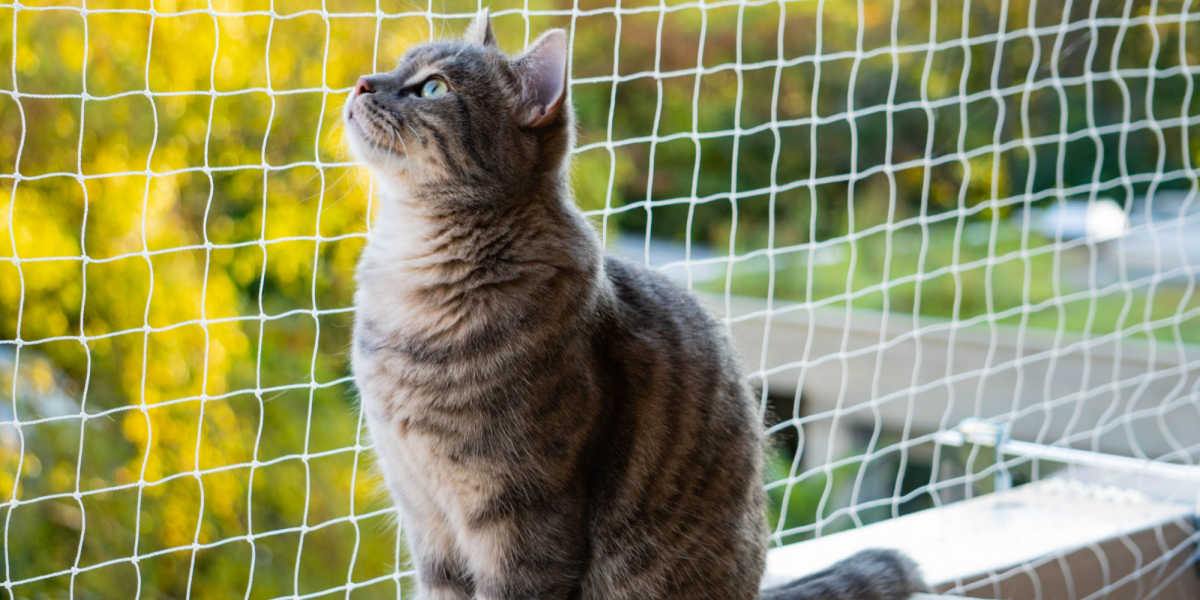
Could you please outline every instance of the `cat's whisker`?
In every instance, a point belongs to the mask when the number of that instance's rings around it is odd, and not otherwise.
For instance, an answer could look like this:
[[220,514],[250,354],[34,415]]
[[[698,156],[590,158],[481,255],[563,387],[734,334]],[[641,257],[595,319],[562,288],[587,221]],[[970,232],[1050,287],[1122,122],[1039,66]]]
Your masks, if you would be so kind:
[[402,138],[398,136],[398,139],[400,139],[401,144],[404,149],[405,156],[408,157],[409,155],[409,151],[408,151],[406,142]]
[[406,145],[405,141],[401,135],[400,132],[393,129],[393,134],[395,138],[400,144],[403,150],[404,154],[406,158],[410,155]]
[[404,122],[404,124],[413,135],[415,141],[421,141],[421,137],[418,133],[416,129],[408,122]]

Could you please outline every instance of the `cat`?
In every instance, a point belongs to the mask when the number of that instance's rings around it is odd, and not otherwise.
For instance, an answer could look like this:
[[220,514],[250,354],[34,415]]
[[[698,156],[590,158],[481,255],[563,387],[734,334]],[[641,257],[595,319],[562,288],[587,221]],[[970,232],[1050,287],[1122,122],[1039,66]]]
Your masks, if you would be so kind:
[[572,599],[594,600],[701,599],[903,598],[922,587],[915,565],[898,553],[871,550],[806,579],[760,593],[766,544],[761,418],[723,331],[690,295],[651,270],[603,255],[597,233],[573,203],[567,173],[574,121],[567,97],[567,35],[560,29],[544,33],[521,54],[510,58],[499,49],[485,10],[472,22],[462,40],[433,42],[411,48],[393,71],[360,77],[343,111],[349,146],[379,181],[382,203],[358,267],[352,366],[379,466],[398,509],[416,571],[418,597],[425,600]]

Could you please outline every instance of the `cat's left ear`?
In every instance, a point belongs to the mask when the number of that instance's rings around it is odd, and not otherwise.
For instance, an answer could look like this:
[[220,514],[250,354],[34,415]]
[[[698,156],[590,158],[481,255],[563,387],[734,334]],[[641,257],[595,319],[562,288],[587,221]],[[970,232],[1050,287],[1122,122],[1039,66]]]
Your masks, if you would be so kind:
[[512,62],[512,66],[521,83],[521,96],[517,109],[517,119],[526,127],[541,127],[553,122],[561,110],[567,92],[567,33],[561,29],[553,29],[543,34],[520,56]]
[[488,47],[496,47],[496,41],[490,20],[490,10],[485,7],[476,14],[476,16],[468,26],[464,34],[464,40],[468,42]]

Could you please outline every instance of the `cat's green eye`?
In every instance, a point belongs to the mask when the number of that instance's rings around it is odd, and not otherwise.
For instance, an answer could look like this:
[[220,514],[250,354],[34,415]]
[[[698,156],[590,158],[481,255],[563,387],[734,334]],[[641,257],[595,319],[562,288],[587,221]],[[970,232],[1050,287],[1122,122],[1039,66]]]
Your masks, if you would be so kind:
[[426,98],[437,98],[445,95],[448,91],[448,87],[445,81],[437,77],[432,77],[422,85],[420,93],[421,97]]

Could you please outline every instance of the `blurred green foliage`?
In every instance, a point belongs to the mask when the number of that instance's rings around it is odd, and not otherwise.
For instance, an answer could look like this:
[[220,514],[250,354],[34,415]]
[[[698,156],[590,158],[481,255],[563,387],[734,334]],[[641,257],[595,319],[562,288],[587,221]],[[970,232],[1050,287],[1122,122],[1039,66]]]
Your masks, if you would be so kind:
[[[0,144],[0,249],[0,338],[9,354],[0,424],[0,514],[5,577],[16,597],[107,597],[140,589],[145,597],[260,597],[352,590],[361,597],[394,596],[406,560],[362,439],[346,362],[354,263],[371,215],[371,184],[343,152],[339,116],[344,95],[358,74],[386,69],[413,43],[458,32],[476,3],[387,0],[154,0],[101,0],[26,0],[0,8]],[[492,3],[500,43],[513,51],[545,27],[569,27],[580,148],[573,171],[578,201],[611,231],[644,232],[740,254],[766,247],[845,246],[809,278],[805,251],[779,255],[772,280],[778,297],[820,301],[862,289],[853,306],[906,310],[942,315],[957,302],[962,316],[1054,298],[1041,257],[964,271],[962,281],[944,276],[878,293],[882,280],[1032,247],[1000,229],[993,242],[956,250],[954,230],[1004,219],[1030,197],[1087,196],[1089,186],[1124,203],[1147,191],[1147,174],[1162,173],[1161,187],[1187,189],[1196,145],[1193,83],[1200,33],[1177,1],[1157,3],[1158,22],[1140,2],[1122,27],[1123,2],[1096,2],[1101,25],[1088,28],[1084,2],[1065,15],[1056,3],[1011,2],[1003,16],[990,3],[892,2],[622,2],[619,19],[607,2],[534,1]],[[833,482],[794,487],[787,528],[810,519]],[[953,211],[952,225],[923,236],[913,220]],[[760,270],[731,280],[737,293],[766,293]],[[1157,314],[1188,298],[1145,298]],[[1161,127],[1121,127],[1153,117]],[[885,236],[866,227],[899,223]],[[1028,294],[1008,282],[1033,279]],[[773,524],[784,499],[774,490]],[[1101,298],[1098,319],[1114,312]],[[525,16],[520,8],[561,13]]]

